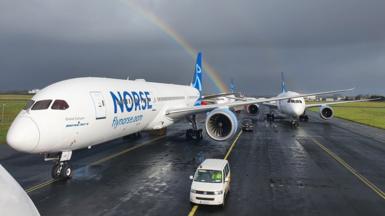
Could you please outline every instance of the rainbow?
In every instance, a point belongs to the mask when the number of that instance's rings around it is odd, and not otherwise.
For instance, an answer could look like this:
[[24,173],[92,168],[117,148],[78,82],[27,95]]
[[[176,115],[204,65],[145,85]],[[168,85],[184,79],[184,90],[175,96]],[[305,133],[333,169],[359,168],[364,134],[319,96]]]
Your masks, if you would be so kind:
[[[160,28],[164,32],[174,40],[195,60],[196,54],[199,52],[190,44],[177,32],[167,23],[159,17],[149,10],[136,3],[132,1],[120,1],[126,4],[133,8],[141,14],[147,19]],[[229,92],[228,87],[222,80],[219,74],[212,66],[207,63],[207,61],[203,60],[203,68],[220,92]]]

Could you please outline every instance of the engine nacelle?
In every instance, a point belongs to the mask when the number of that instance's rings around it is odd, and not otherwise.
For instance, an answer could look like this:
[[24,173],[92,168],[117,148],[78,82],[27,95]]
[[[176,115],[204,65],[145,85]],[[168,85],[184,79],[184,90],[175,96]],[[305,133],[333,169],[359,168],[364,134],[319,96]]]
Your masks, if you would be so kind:
[[218,108],[208,113],[205,123],[206,133],[207,131],[208,136],[215,140],[220,141],[224,141],[232,137],[236,132],[238,128],[238,120],[234,113],[227,108]]
[[321,106],[320,109],[320,117],[325,120],[329,120],[329,119],[333,118],[333,116],[334,112],[332,108],[328,106]]
[[256,115],[257,113],[258,115],[259,110],[259,106],[256,104],[250,104],[252,105],[247,105],[246,107],[246,111],[250,114]]

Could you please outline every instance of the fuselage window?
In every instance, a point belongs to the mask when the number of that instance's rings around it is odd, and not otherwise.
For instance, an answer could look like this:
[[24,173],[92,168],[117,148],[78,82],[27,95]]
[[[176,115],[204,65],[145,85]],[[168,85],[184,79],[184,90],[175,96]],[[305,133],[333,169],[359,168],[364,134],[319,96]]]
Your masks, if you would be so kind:
[[31,110],[41,110],[48,109],[52,101],[53,100],[40,100],[42,101],[38,101],[32,106]]
[[23,109],[26,110],[30,109],[34,103],[36,101],[32,100],[29,100]]
[[55,100],[51,108],[51,109],[58,110],[65,110],[69,108],[69,106],[66,101],[62,100]]

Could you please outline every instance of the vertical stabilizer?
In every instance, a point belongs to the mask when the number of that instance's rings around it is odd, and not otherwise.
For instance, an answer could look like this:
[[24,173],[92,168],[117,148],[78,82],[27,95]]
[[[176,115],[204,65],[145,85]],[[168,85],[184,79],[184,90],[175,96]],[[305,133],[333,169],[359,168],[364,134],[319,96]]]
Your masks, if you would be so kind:
[[230,92],[233,93],[236,91],[236,87],[235,86],[234,81],[235,80],[231,79],[230,84]]
[[281,72],[281,93],[287,92],[287,91],[285,83],[284,74],[285,73]]
[[[202,91],[202,58],[202,54],[200,51],[197,55],[195,67],[194,73],[192,81],[191,86],[197,89],[200,93],[201,95]],[[196,101],[195,105],[200,105],[201,103],[201,98],[200,98]]]

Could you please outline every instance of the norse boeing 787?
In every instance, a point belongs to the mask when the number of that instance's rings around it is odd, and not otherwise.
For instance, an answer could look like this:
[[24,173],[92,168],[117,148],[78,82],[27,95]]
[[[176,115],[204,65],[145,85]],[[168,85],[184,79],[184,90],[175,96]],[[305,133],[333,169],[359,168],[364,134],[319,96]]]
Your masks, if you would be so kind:
[[[71,177],[72,171],[69,161],[72,155],[72,151],[103,143],[115,139],[146,130],[161,130],[181,119],[186,118],[192,123],[192,128],[186,131],[187,138],[202,139],[202,129],[198,129],[195,118],[195,114],[207,112],[205,123],[205,128],[208,136],[213,139],[219,141],[230,139],[236,132],[238,128],[238,121],[236,116],[229,108],[293,98],[293,96],[286,96],[263,99],[255,99],[218,104],[206,105],[201,105],[202,77],[202,58],[200,52],[197,57],[193,79],[191,85],[180,85],[149,82],[142,80],[125,80],[93,77],[69,79],[55,83],[44,88],[32,97],[25,108],[18,115],[13,122],[7,134],[7,143],[13,148],[20,151],[29,153],[44,154],[46,160],[51,160],[55,162],[52,171],[52,177],[67,179]],[[295,95],[299,97],[308,95]]]
[[[321,118],[325,120],[329,120],[329,119],[333,118],[334,112],[330,105],[336,104],[358,102],[377,100],[375,99],[367,99],[359,100],[343,101],[329,102],[313,104],[306,104],[304,97],[300,94],[296,92],[291,91],[287,91],[283,73],[281,73],[281,93],[276,97],[293,97],[285,100],[274,101],[263,104],[270,107],[270,113],[267,114],[267,118],[270,120],[274,120],[274,114],[272,111],[275,109],[290,119],[291,119],[291,123],[294,128],[299,126],[298,120],[303,121],[308,121],[309,117],[306,114],[306,109],[313,107],[320,107],[319,113]],[[329,94],[336,93],[333,91],[331,92],[323,92],[324,95]],[[352,89],[347,89],[347,91],[354,90]]]

